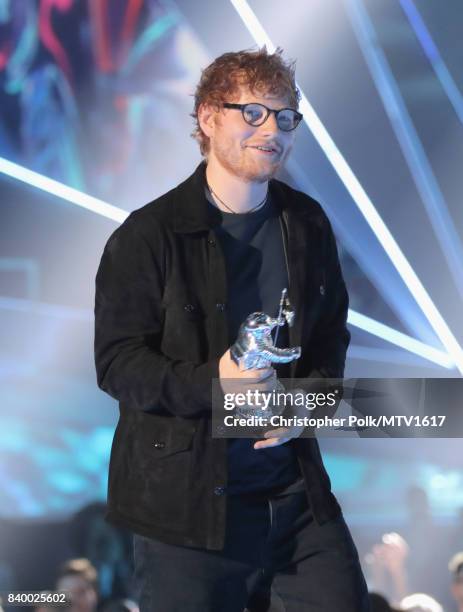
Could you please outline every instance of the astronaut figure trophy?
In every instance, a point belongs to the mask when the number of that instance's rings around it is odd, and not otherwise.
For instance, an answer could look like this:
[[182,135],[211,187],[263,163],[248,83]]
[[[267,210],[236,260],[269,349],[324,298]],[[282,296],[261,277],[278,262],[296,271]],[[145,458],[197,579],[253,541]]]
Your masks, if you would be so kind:
[[[301,354],[301,347],[281,348],[275,346],[278,336],[279,327],[287,323],[290,328],[293,324],[295,313],[291,307],[287,295],[287,289],[283,289],[280,302],[278,317],[274,318],[262,312],[255,312],[249,315],[240,326],[237,339],[230,349],[231,357],[241,370],[268,368],[273,364],[289,363],[299,358]],[[279,410],[269,405],[267,409],[258,403],[252,405],[238,406],[236,410],[237,415],[245,417],[256,416],[265,416],[269,417],[280,412],[284,409],[284,404]],[[284,386],[278,381],[277,391],[284,391]],[[272,336],[272,330],[277,327],[274,339]]]

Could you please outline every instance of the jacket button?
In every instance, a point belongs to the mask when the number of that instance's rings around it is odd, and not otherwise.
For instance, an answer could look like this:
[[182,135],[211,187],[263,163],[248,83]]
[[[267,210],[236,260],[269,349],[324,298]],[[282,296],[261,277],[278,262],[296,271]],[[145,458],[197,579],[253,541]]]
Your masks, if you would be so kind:
[[216,309],[220,311],[224,311],[225,309],[225,304],[223,303],[217,303],[216,305]]
[[195,306],[192,304],[185,304],[184,306],[184,310],[188,312],[193,312],[195,310]]
[[208,243],[211,247],[215,247],[216,245],[216,241],[212,239],[210,239],[209,238]]
[[163,449],[165,447],[165,443],[163,442],[154,442],[154,448],[159,449]]
[[320,289],[319,287],[320,293],[322,296],[325,295],[325,289],[324,285],[320,285]]
[[214,494],[218,496],[220,496],[224,495],[225,491],[225,488],[222,486],[216,486],[214,489]]

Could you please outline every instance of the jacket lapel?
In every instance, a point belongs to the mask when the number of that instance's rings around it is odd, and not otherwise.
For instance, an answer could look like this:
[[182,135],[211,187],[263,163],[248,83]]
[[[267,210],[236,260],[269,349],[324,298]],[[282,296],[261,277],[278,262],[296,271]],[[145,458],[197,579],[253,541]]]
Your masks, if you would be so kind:
[[[294,325],[289,328],[290,346],[301,346],[306,310],[311,305],[306,302],[310,296],[309,280],[311,276],[311,270],[317,260],[314,251],[317,244],[317,224],[314,219],[310,220],[312,208],[307,201],[296,200],[290,197],[294,192],[286,192],[287,187],[276,181],[271,181],[270,184],[272,196],[281,208],[282,219],[286,230],[283,237],[286,243],[286,249],[288,260],[289,285],[288,294],[291,304],[295,311]],[[298,361],[293,361],[291,365],[291,376],[294,376]]]

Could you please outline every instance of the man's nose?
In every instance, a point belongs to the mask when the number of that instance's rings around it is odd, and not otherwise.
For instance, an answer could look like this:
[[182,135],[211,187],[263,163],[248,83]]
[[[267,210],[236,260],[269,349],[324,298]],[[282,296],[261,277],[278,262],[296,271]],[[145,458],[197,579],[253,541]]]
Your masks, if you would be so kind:
[[275,117],[275,113],[271,112],[269,116],[265,122],[260,126],[263,133],[270,133],[274,134],[279,132],[279,129],[276,116]]

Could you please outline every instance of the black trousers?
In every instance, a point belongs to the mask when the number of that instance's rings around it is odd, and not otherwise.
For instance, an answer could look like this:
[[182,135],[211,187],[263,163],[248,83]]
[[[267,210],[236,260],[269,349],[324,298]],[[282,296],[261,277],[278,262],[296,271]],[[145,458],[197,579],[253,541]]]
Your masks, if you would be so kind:
[[368,612],[369,607],[367,591],[356,548],[342,516],[320,526],[314,521],[305,492],[295,494],[263,500],[241,497],[229,497],[227,501],[227,530],[224,551],[212,551],[170,545],[134,534],[134,576],[141,612],[242,612],[246,608],[251,612]]

